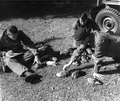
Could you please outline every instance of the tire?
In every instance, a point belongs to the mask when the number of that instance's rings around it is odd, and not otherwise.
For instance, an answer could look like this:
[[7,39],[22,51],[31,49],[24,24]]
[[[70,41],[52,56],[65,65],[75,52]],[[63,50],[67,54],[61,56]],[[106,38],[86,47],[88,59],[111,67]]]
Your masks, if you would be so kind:
[[96,16],[95,20],[100,28],[101,30],[101,31],[105,32],[110,31],[112,31],[117,34],[120,34],[120,12],[119,12],[116,10],[112,8],[107,8],[103,9],[99,12],[98,13]]

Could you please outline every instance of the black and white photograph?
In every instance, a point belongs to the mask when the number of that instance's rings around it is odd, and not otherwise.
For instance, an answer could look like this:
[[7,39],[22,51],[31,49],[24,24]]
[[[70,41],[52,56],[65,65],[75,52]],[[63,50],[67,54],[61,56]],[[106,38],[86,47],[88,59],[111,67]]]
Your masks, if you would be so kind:
[[0,101],[120,101],[120,0],[0,0]]

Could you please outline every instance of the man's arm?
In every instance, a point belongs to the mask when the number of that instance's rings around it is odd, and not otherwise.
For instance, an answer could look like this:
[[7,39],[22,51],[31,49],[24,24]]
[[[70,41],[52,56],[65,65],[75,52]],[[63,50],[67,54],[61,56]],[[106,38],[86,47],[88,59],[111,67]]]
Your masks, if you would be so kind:
[[38,51],[35,44],[34,43],[29,37],[22,32],[20,34],[20,38],[24,45],[27,46],[28,50],[30,50],[34,55],[35,56],[33,64],[36,63],[41,65],[41,63],[38,53]]
[[76,31],[77,30],[79,25],[78,26],[78,21],[80,20],[78,20],[74,22],[72,26],[73,30]]
[[19,32],[19,36],[17,36],[21,38],[20,39],[23,43],[26,47],[27,45],[27,47],[34,55],[37,54],[38,54],[36,46],[34,42],[26,35],[25,34],[24,32],[20,31]]
[[77,47],[76,51],[75,49],[71,57],[69,62],[68,63],[64,65],[63,70],[66,71],[67,71],[67,69],[71,66],[73,62],[75,62],[78,58],[83,52],[85,48],[85,45],[82,44],[78,47]]

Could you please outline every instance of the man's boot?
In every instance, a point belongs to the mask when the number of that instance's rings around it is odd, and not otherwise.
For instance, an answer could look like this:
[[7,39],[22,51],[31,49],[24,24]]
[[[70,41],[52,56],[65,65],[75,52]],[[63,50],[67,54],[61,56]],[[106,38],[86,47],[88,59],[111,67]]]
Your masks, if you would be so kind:
[[35,81],[38,77],[39,76],[35,73],[29,72],[31,71],[26,71],[26,73],[25,71],[23,75],[25,76],[25,81],[27,82],[31,82]]

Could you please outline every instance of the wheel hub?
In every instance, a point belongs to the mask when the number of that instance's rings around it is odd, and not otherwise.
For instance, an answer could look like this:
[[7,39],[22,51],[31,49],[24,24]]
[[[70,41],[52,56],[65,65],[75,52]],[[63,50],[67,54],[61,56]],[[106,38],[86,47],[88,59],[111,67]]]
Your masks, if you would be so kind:
[[111,30],[115,27],[115,23],[112,18],[108,17],[104,19],[103,22],[103,28],[107,30]]

